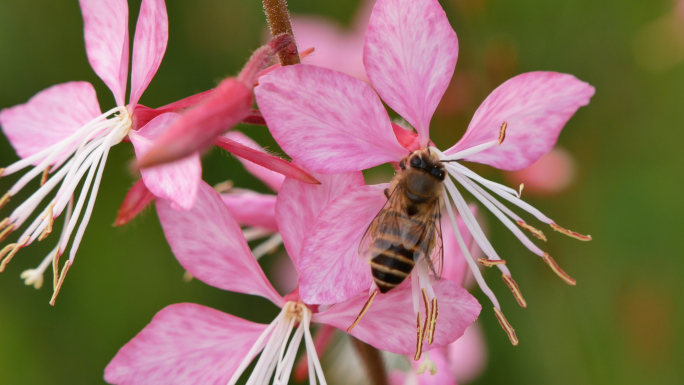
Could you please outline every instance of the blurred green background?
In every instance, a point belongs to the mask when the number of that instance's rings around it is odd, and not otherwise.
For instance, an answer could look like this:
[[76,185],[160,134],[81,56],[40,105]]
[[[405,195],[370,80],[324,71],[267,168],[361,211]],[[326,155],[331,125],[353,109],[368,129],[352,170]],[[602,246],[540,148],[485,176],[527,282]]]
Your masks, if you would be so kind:
[[[493,1],[479,0],[441,0],[460,41],[459,61],[450,93],[456,106],[442,108],[433,121],[432,139],[446,149],[460,137],[477,106],[499,83],[516,74],[539,69],[571,73],[597,87],[590,105],[581,109],[563,131],[559,143],[576,157],[579,172],[573,185],[559,195],[538,197],[527,195],[526,199],[562,225],[594,236],[592,243],[581,243],[548,230],[547,250],[579,284],[569,288],[490,216],[491,239],[511,268],[529,306],[520,310],[497,273],[486,273],[521,341],[518,347],[511,346],[480,291],[473,292],[485,306],[481,316],[489,352],[487,370],[474,384],[684,384],[683,288],[684,261],[681,257],[683,166],[680,135],[684,114],[684,20],[675,17],[671,0],[643,1],[634,0],[553,2],[542,0]],[[115,147],[108,162],[95,211],[84,240],[55,307],[49,306],[51,274],[38,292],[18,278],[23,270],[35,267],[52,248],[56,237],[22,250],[0,277],[0,384],[49,384],[102,383],[103,369],[119,348],[141,330],[158,310],[176,302],[196,302],[256,321],[269,322],[277,310],[262,299],[224,292],[197,281],[183,282],[183,270],[171,254],[152,209],[122,229],[111,227],[119,205],[136,177],[128,170],[133,148],[125,143]],[[215,86],[222,77],[236,74],[254,49],[258,48],[265,21],[260,1],[215,0],[168,1],[170,43],[160,69],[140,102],[153,108]],[[104,110],[114,106],[113,96],[90,68],[84,50],[81,15],[77,1],[0,0],[0,108],[22,103],[47,86],[76,79],[93,82]],[[216,150],[204,157],[204,177],[211,185],[230,178],[239,186],[269,191],[223,152]],[[359,1],[290,0],[292,13],[325,16],[348,26]],[[277,147],[263,127],[242,126],[238,128],[275,151]],[[0,138],[0,165],[9,165],[17,158],[5,138]],[[483,166],[477,170],[493,180],[507,181],[501,173]],[[137,18],[140,1],[130,1],[131,34]],[[16,176],[0,179],[0,190],[8,189]],[[2,211],[7,216],[19,197]],[[273,256],[263,261],[268,273]]]

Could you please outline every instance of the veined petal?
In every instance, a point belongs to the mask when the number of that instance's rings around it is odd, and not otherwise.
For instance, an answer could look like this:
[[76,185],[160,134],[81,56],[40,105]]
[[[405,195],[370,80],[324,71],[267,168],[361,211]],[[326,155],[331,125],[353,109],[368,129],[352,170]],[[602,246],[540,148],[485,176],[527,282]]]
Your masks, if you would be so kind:
[[[414,354],[416,342],[416,315],[414,311],[410,280],[406,280],[403,284],[385,294],[378,294],[362,319],[349,334],[379,349],[399,354]],[[467,326],[474,322],[480,313],[481,307],[477,300],[464,289],[449,280],[443,279],[432,283],[432,287],[438,299],[439,316],[437,321],[434,341],[431,347],[445,346],[462,336]],[[335,305],[321,313],[314,315],[314,321],[331,325],[343,330],[347,329],[356,318],[368,298],[368,293],[363,293],[347,301]]]
[[[282,184],[285,179],[284,175],[271,170],[254,163],[239,156],[238,160],[242,163],[246,170],[256,177],[273,190],[273,191],[278,192]],[[232,131],[225,134],[224,137],[248,147],[266,154],[266,151],[257,143],[250,138],[238,131]]]
[[456,65],[458,54],[458,39],[446,16],[444,11],[437,0],[378,0],[373,10],[366,34],[366,40],[364,48],[364,65],[373,86],[384,101],[394,110],[407,120],[418,132],[421,147],[425,147],[429,141],[429,123],[434,112],[449,84]]
[[372,282],[371,269],[366,259],[358,253],[359,244],[363,235],[374,218],[388,200],[382,192],[389,184],[362,186],[345,193],[336,199],[321,212],[305,238],[298,263],[300,282],[300,294],[304,302],[311,304],[335,304],[351,298],[363,291],[367,292]]
[[244,192],[221,194],[221,198],[230,211],[234,218],[240,225],[261,228],[274,232],[278,231],[275,215],[276,195],[270,194],[262,194],[249,191]]
[[387,113],[378,97],[369,85],[351,76],[325,68],[301,64],[279,68],[259,79],[260,85],[254,89],[258,104],[272,134],[283,150],[300,164],[305,164],[308,169],[325,174],[358,171],[391,161],[397,161],[407,155],[407,151],[401,146],[394,135]]
[[[22,158],[27,158],[64,139],[78,130],[87,123],[101,114],[96,94],[92,84],[85,82],[69,82],[56,85],[46,89],[33,96],[27,103],[4,109],[0,111],[0,123],[2,130],[17,153]],[[33,164],[40,164],[40,160]]]
[[141,178],[128,192],[119,210],[115,221],[114,226],[121,226],[126,224],[134,218],[154,200],[155,196],[149,190]]
[[128,5],[126,0],[79,0],[83,16],[86,51],[91,66],[96,73],[110,89],[113,93],[118,106],[124,106],[127,83],[129,52],[128,21]]
[[357,173],[325,175],[314,174],[321,182],[318,186],[289,178],[284,182],[276,202],[276,217],[279,230],[283,238],[283,243],[296,268],[306,234],[310,231],[322,210],[338,197],[349,192],[353,189],[365,185],[362,172]]
[[135,337],[122,347],[106,368],[104,377],[107,382],[120,385],[131,384],[226,384],[234,372],[268,325],[253,323],[207,307],[188,303],[170,305],[157,313],[150,323]]
[[131,96],[129,102],[132,106],[136,104],[157,71],[164,55],[168,40],[168,18],[164,0],[143,0],[136,27],[133,50],[132,69]]
[[595,91],[592,86],[579,80],[572,75],[553,72],[530,72],[511,78],[492,92],[477,110],[463,138],[454,146],[444,153],[448,155],[491,141],[498,139],[500,127],[506,121],[507,126],[505,139],[502,144],[467,157],[465,160],[487,164],[505,170],[517,170],[529,166],[549,151],[555,144],[564,125],[580,107],[588,104]]
[[[199,154],[195,153],[185,158],[169,163],[141,170],[143,181],[150,191],[157,197],[171,201],[176,208],[186,210],[190,209],[193,205],[201,178],[202,169]],[[139,130],[130,132],[129,137],[135,149],[138,160],[145,156],[152,146],[155,139],[164,133],[181,115],[173,113],[166,113],[155,118]]]
[[157,212],[166,237],[174,254],[184,268],[194,276],[208,284],[225,290],[254,295],[259,295],[270,300],[278,306],[282,306],[284,301],[271,285],[251,252],[239,226],[217,193],[202,181],[194,205],[190,211],[180,211],[173,209],[167,201],[157,200]]

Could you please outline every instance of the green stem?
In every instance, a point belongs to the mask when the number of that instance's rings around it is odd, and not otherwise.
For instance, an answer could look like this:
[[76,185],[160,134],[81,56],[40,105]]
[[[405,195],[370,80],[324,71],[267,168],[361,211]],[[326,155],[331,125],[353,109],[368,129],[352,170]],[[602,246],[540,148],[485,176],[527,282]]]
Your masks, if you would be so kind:
[[[294,37],[290,21],[290,16],[287,7],[286,0],[263,0],[263,5],[267,18],[272,38],[283,33],[287,33]],[[295,41],[292,42],[290,49],[281,50],[278,54],[281,66],[296,64],[300,63],[300,60]]]

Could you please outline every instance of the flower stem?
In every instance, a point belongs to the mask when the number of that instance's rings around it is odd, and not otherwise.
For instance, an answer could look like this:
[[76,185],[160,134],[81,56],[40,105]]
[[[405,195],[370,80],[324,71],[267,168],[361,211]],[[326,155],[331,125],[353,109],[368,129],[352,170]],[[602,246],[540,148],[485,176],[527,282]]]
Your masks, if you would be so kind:
[[[267,18],[272,37],[285,33],[294,36],[290,21],[290,16],[287,7],[286,0],[263,0],[263,5]],[[300,60],[295,41],[291,45],[290,49],[283,50],[278,53],[280,63],[282,66],[296,64],[300,63]]]
[[370,379],[370,383],[374,385],[388,385],[389,383],[386,369],[379,350],[355,338],[350,336],[353,344],[360,356],[361,360],[365,365],[367,374]]

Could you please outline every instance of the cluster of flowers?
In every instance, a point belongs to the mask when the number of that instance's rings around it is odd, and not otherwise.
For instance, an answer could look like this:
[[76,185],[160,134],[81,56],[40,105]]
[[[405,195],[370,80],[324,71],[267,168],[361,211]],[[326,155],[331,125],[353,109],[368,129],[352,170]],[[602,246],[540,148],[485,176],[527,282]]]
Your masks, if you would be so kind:
[[[438,372],[428,380],[436,384],[455,383],[449,361],[457,358],[450,347],[479,316],[481,305],[462,287],[470,273],[491,301],[496,316],[513,344],[518,344],[516,334],[503,315],[500,304],[484,280],[478,265],[498,267],[520,306],[527,306],[510,272],[485,235],[460,190],[461,186],[496,216],[526,246],[570,285],[575,283],[550,256],[529,239],[523,230],[546,242],[546,236],[501,202],[500,198],[560,232],[584,241],[591,238],[565,229],[520,198],[520,192],[482,178],[458,161],[484,163],[505,170],[523,170],[552,149],[564,124],[593,96],[594,88],[568,74],[535,71],[514,77],[493,91],[476,112],[462,140],[443,152],[429,138],[430,120],[451,79],[458,57],[458,40],[438,0],[378,0],[372,9],[363,47],[364,80],[328,68],[307,64],[267,66],[276,55],[299,56],[292,34],[279,34],[255,52],[238,76],[224,80],[214,89],[153,110],[137,103],[161,63],[169,34],[164,0],[143,0],[134,38],[130,98],[125,102],[129,58],[128,11],[126,0],[81,0],[87,55],[93,69],[114,94],[117,106],[102,113],[92,85],[85,82],[63,83],[44,90],[24,104],[0,111],[0,126],[21,159],[0,171],[0,177],[31,167],[0,200],[0,209],[33,179],[42,175],[41,187],[0,223],[0,242],[27,224],[23,233],[0,251],[0,272],[19,250],[51,234],[55,218],[64,215],[64,227],[55,248],[37,267],[21,274],[27,284],[40,288],[46,269],[52,264],[54,279],[52,305],[72,264],[91,215],[110,147],[126,141],[133,143],[142,178],[128,193],[116,222],[122,226],[154,200],[165,235],[177,259],[192,276],[221,289],[264,297],[282,310],[269,325],[255,323],[196,304],[174,304],[160,311],[149,325],[119,351],[104,372],[109,383],[236,383],[260,352],[247,384],[288,383],[303,339],[310,383],[327,383],[318,356],[329,337],[314,338],[310,328],[317,323],[327,336],[334,327],[376,348],[414,358],[418,372]],[[378,294],[367,260],[359,257],[359,244],[369,224],[385,204],[388,184],[366,185],[361,171],[387,162],[396,166],[410,154],[426,150],[437,156],[447,172],[442,188],[443,215],[440,220],[444,261],[438,278],[427,254],[417,260],[410,278],[384,294]],[[201,180],[200,153],[215,144],[239,157],[247,169],[278,193],[273,196],[225,186],[214,189]],[[282,243],[296,269],[297,289],[283,297],[275,290],[257,262],[259,257]],[[268,153],[244,135],[226,131],[241,122],[266,124],[278,144],[293,160],[292,164]],[[406,120],[392,123],[382,101]],[[393,382],[415,381],[412,374],[393,374]],[[268,237],[260,246],[251,251],[247,241]],[[59,259],[71,242],[69,257],[60,270]],[[40,212],[37,207],[56,190]],[[260,111],[251,110],[255,98]]]

